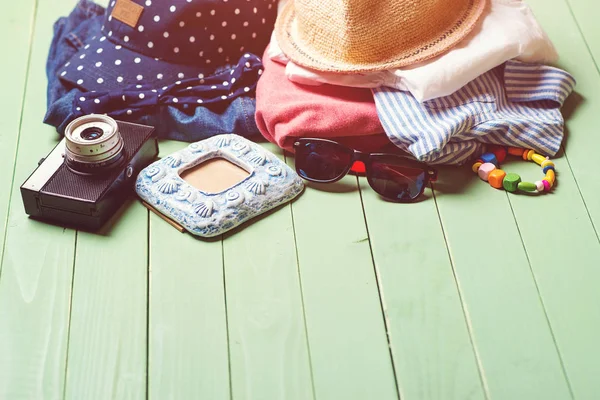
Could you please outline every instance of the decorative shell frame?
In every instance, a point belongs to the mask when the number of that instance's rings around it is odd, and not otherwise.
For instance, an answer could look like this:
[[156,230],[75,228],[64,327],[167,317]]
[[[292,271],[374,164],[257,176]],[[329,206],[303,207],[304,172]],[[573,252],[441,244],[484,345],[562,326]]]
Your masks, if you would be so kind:
[[[233,134],[222,134],[190,145],[185,148],[151,164],[139,173],[136,183],[136,191],[144,201],[194,235],[205,237],[214,237],[234,228],[248,220],[293,199],[304,190],[303,180],[289,167],[274,155],[262,147],[240,136]],[[180,173],[214,158],[223,158],[249,172],[249,176],[240,182],[219,193],[206,193],[192,186],[180,177]]]

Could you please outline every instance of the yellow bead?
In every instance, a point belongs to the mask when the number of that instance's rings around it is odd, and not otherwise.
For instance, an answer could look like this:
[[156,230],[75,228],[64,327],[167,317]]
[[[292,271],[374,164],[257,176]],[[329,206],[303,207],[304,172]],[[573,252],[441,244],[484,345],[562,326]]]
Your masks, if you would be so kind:
[[548,181],[552,186],[554,186],[555,180],[555,171],[553,170],[548,170],[546,173],[545,177],[544,179]]
[[555,167],[555,165],[552,161],[548,160],[544,160],[540,165],[542,168],[542,169],[546,167],[546,166],[550,166]]
[[527,153],[527,160],[531,161],[534,154],[535,154],[534,150],[529,150]]
[[532,157],[532,160],[539,165],[541,165],[546,159],[547,158],[539,154],[535,153]]
[[473,172],[477,174],[479,169],[479,167],[484,163],[478,162],[477,162],[473,164],[472,168]]

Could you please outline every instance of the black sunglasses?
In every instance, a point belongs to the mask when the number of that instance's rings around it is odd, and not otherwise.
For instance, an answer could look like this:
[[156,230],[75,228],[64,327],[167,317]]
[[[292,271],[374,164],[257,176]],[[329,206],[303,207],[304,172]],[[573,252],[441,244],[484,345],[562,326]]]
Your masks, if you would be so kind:
[[387,199],[398,202],[412,202],[420,196],[429,182],[437,180],[437,171],[426,164],[406,156],[382,153],[366,153],[346,147],[334,141],[324,139],[305,138],[294,141],[296,171],[303,178],[309,181],[321,183],[333,183],[343,178],[358,160],[364,164],[368,183],[378,194]]

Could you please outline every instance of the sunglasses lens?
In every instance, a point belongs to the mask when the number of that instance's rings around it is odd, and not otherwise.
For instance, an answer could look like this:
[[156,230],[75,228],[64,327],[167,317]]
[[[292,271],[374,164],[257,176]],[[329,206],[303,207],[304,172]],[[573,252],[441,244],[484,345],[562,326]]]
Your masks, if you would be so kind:
[[306,142],[301,142],[295,148],[295,158],[296,168],[300,176],[308,180],[325,181],[331,181],[336,179],[343,175],[347,170],[352,158],[352,154],[342,147],[334,143],[314,141],[308,141]]
[[373,189],[382,196],[389,199],[397,201],[410,201],[415,199],[423,192],[426,182],[426,171],[420,168],[411,166],[403,165],[401,158],[400,160],[390,157],[382,160],[372,161],[370,167],[369,182]]

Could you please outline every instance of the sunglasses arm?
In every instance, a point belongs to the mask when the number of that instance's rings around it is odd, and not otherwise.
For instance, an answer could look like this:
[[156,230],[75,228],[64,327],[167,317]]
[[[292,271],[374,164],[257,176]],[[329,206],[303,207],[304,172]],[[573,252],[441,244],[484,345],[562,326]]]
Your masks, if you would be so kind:
[[[428,178],[429,181],[434,182],[436,181],[438,176],[437,171],[437,170],[431,167],[427,166],[426,171]],[[395,173],[393,174],[399,175],[411,181],[413,181],[411,178],[392,168],[386,167],[386,170],[391,173]]]

